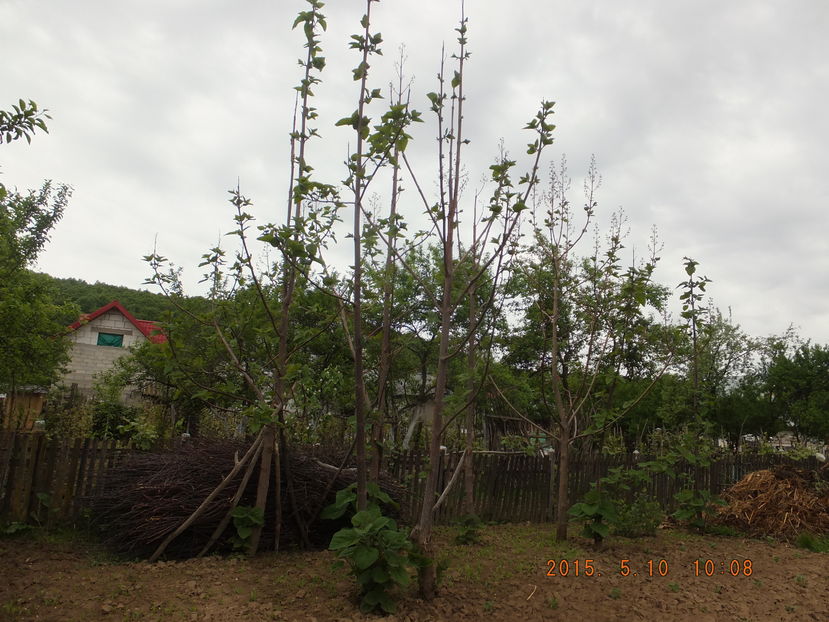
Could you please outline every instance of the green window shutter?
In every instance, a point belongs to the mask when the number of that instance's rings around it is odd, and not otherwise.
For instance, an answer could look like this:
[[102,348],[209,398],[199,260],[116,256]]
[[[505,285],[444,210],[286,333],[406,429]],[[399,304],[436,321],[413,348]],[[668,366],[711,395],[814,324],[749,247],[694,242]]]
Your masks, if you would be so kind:
[[123,347],[123,335],[119,334],[98,333],[97,345],[100,346]]

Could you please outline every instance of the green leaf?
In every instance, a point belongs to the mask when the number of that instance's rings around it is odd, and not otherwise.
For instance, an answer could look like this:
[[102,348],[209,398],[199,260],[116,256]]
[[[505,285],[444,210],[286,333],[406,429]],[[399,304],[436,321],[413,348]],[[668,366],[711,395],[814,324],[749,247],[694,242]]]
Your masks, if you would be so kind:
[[395,603],[392,599],[387,593],[383,592],[379,598],[379,602],[380,606],[384,612],[389,613],[393,613],[396,609]]
[[607,538],[609,534],[609,526],[604,523],[591,523],[590,527],[594,535],[597,534],[603,538]]
[[342,529],[334,534],[329,545],[329,550],[340,550],[355,545],[360,539],[360,535],[355,529]]
[[399,585],[404,586],[409,585],[411,579],[408,573],[404,567],[397,566],[393,566],[388,568],[388,572],[392,580]]
[[323,509],[320,514],[320,518],[330,520],[339,518],[343,516],[347,510],[347,506],[341,506],[337,504],[331,504]]
[[356,548],[351,558],[351,560],[358,569],[365,569],[372,565],[379,557],[379,552],[377,548],[361,545]]
[[390,578],[389,573],[380,565],[376,565],[372,570],[372,581],[376,583],[384,584],[389,582]]

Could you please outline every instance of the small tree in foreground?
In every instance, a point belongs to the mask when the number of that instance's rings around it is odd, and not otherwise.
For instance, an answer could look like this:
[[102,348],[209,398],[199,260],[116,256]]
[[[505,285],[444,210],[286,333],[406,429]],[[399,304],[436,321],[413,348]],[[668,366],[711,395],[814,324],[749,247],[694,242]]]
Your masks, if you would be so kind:
[[649,257],[639,264],[623,269],[621,254],[626,233],[622,214],[615,215],[603,242],[597,235],[591,251],[583,256],[576,253],[590,233],[597,204],[595,197],[600,181],[594,162],[590,167],[585,183],[584,219],[579,223],[568,198],[569,180],[563,160],[560,169],[552,168],[550,185],[535,213],[532,244],[521,270],[527,296],[525,330],[537,336],[541,401],[550,425],[550,432],[557,442],[558,483],[556,517],[556,538],[566,540],[569,504],[570,449],[577,439],[594,437],[617,423],[650,389],[667,366],[667,362],[658,363],[647,383],[635,397],[619,407],[612,398],[617,383],[623,376],[633,380],[651,357],[658,362],[660,351],[647,344],[647,335],[652,330],[658,335],[661,329],[647,317],[647,307],[660,311],[666,299],[665,289],[653,283],[652,276],[657,261],[655,243]]
[[[0,353],[0,393],[7,394],[6,410],[17,419],[15,404],[21,388],[27,386],[48,387],[58,380],[68,359],[69,340],[64,336],[65,326],[77,318],[77,308],[73,305],[54,304],[48,277],[29,271],[49,239],[49,235],[62,217],[72,191],[65,185],[54,186],[47,180],[40,190],[21,193],[0,183]],[[34,103],[20,100],[12,112],[0,111],[0,144],[23,138],[30,142],[35,130],[46,131],[45,120],[50,117]],[[16,427],[16,420],[9,422],[9,427]]]

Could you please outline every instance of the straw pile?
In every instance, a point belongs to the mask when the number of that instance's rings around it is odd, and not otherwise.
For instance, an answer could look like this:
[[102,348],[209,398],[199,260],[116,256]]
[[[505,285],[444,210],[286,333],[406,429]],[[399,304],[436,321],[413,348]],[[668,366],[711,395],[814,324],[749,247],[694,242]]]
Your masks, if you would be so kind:
[[752,536],[769,536],[792,541],[802,532],[810,532],[817,535],[829,534],[829,472],[825,469],[816,471],[789,467],[778,467],[772,470],[762,470],[750,473],[722,494],[728,505],[719,509],[717,522],[733,527]]
[[[171,451],[131,454],[107,473],[102,492],[89,500],[93,521],[101,533],[105,543],[118,552],[145,558],[196,509],[233,467],[235,455],[242,456],[248,446],[239,442],[219,441],[207,443],[198,443]],[[331,537],[341,527],[351,525],[346,521],[314,520],[319,508],[333,502],[337,491],[356,481],[356,470],[342,470],[327,495],[325,490],[338,468],[293,451],[290,462],[293,479],[293,492],[300,520],[305,524],[310,544],[321,549],[327,547]],[[190,528],[173,541],[164,554],[169,558],[184,558],[197,556],[225,515],[242,479],[241,471]],[[281,484],[283,512],[280,549],[301,546],[301,537],[289,499],[284,471]],[[275,495],[272,486],[265,513],[266,519],[259,550],[273,550],[275,534]],[[404,497],[404,488],[392,478],[383,476],[380,487],[399,503]],[[255,476],[250,478],[239,506],[251,506],[255,503],[257,480]],[[229,539],[236,531],[231,521],[218,545],[220,551],[230,551]]]

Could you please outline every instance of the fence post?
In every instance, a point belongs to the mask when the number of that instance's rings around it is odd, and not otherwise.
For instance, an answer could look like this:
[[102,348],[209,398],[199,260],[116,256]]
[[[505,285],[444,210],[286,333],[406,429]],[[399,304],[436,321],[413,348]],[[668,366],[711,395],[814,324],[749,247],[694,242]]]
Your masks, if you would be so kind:
[[0,517],[4,514],[6,502],[8,495],[7,487],[9,483],[9,480],[16,436],[15,431],[0,431]]

